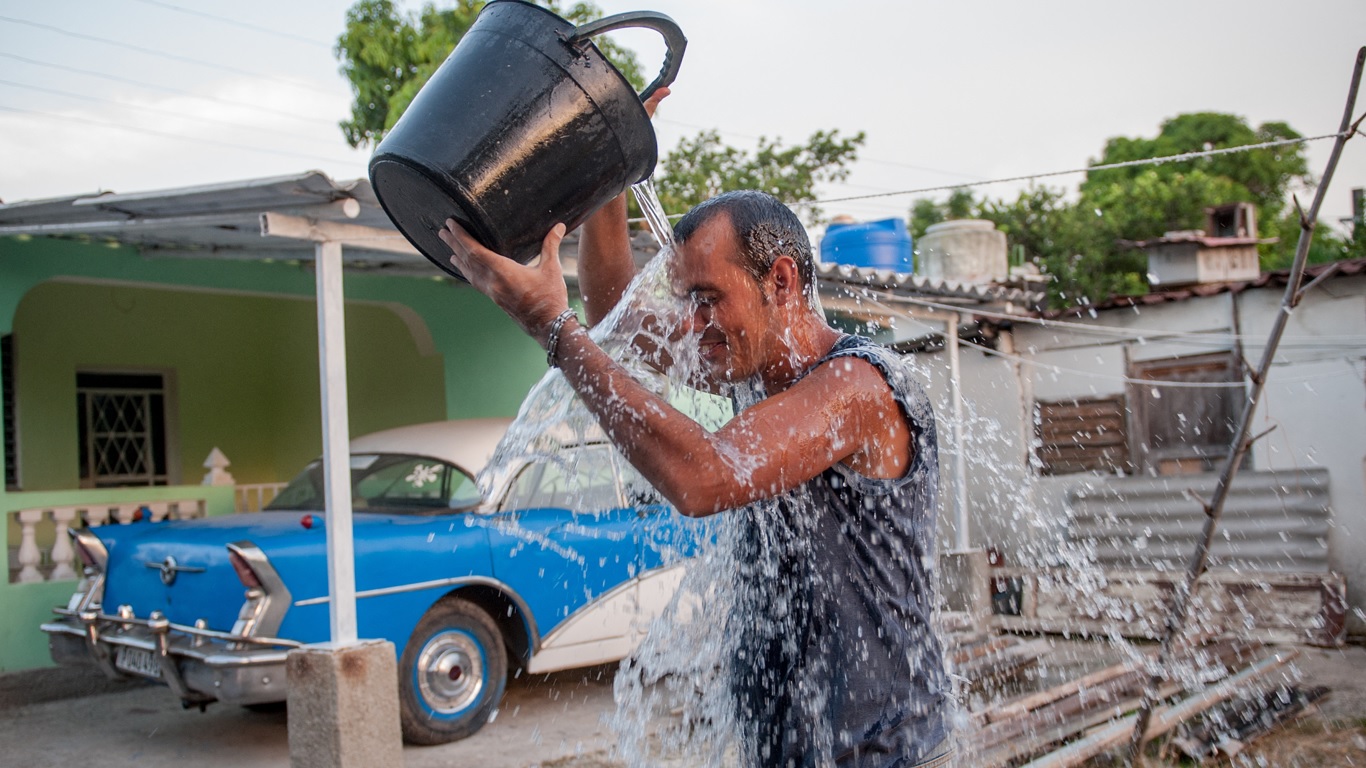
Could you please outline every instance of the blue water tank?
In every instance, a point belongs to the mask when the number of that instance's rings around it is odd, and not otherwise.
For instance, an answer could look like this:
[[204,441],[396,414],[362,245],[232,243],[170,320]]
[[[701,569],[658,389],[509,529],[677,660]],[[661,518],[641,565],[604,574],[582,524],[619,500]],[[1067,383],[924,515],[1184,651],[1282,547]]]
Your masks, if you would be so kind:
[[890,270],[908,275],[914,271],[912,240],[904,220],[900,218],[891,218],[882,220],[858,223],[830,223],[820,244],[820,256],[822,263],[831,263]]

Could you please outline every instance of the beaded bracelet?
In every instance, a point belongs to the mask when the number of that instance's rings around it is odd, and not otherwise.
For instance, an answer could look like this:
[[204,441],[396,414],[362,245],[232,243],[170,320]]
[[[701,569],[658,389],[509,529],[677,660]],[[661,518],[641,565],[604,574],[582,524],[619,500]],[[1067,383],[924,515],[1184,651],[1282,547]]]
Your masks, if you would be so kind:
[[562,331],[564,325],[568,320],[573,319],[577,322],[577,316],[574,309],[570,308],[560,313],[552,322],[548,333],[546,346],[548,366],[552,368],[557,367],[556,357]]

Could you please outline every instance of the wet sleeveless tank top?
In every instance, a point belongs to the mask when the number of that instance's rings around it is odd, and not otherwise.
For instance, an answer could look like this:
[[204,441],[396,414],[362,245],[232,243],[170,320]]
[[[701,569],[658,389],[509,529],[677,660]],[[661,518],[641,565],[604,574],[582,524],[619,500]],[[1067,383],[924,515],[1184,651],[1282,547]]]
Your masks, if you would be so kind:
[[783,497],[750,507],[739,516],[740,595],[730,675],[738,719],[751,765],[901,768],[919,763],[945,736],[950,700],[941,645],[932,624],[938,465],[934,416],[928,398],[913,379],[905,358],[865,338],[845,335],[813,368],[846,356],[867,360],[883,375],[911,431],[915,454],[906,474],[896,479],[867,478],[839,464]]

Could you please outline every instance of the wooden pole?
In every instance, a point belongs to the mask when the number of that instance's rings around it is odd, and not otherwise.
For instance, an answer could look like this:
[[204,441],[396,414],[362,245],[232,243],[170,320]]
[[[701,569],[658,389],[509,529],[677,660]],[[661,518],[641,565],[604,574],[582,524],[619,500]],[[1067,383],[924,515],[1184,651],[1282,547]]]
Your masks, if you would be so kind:
[[1258,369],[1251,376],[1252,383],[1229,454],[1211,500],[1202,504],[1207,516],[1201,538],[1191,559],[1184,579],[1174,591],[1157,662],[1144,693],[1144,697],[1137,714],[1127,756],[1127,764],[1132,765],[1139,755],[1146,736],[1162,674],[1170,658],[1172,648],[1184,628],[1196,582],[1205,571],[1212,542],[1234,475],[1254,440],[1249,438],[1250,425],[1285,328],[1294,309],[1304,295],[1301,289],[1304,269],[1318,213],[1346,141],[1354,134],[1361,121],[1351,122],[1366,60],[1366,46],[1358,51],[1341,125],[1329,159],[1309,212],[1300,216],[1300,232],[1295,255],[1279,312],[1274,322]]

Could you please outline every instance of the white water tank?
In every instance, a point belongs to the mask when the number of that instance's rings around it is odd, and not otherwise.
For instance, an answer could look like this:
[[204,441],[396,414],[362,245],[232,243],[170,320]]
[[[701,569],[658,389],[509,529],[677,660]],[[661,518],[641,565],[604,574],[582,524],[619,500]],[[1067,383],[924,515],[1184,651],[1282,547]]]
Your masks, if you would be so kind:
[[917,243],[916,256],[917,273],[925,277],[974,284],[1004,281],[1009,275],[1008,252],[1005,234],[995,229],[994,223],[986,220],[965,219],[947,221],[929,226]]

